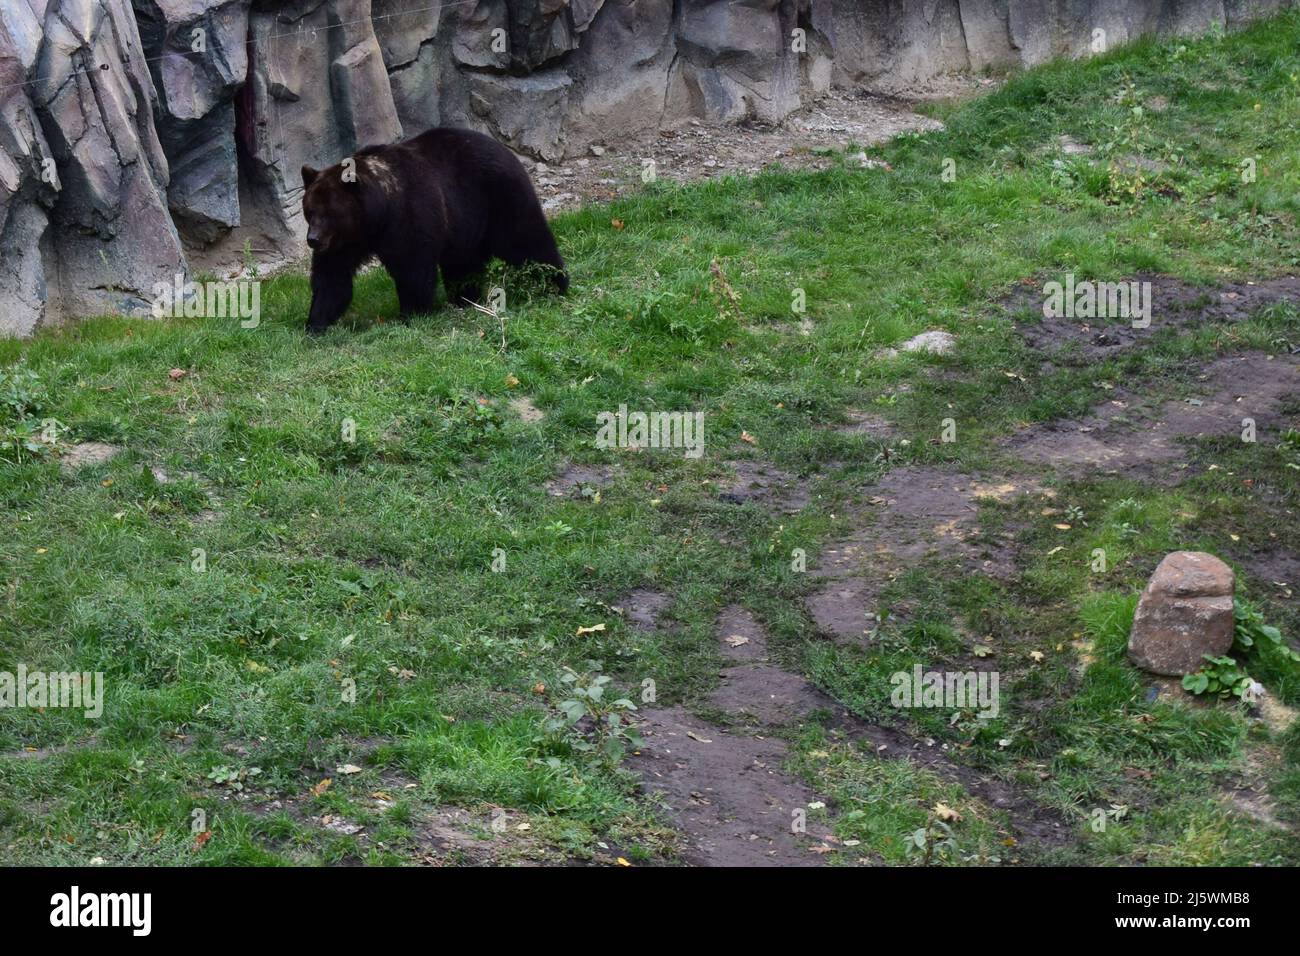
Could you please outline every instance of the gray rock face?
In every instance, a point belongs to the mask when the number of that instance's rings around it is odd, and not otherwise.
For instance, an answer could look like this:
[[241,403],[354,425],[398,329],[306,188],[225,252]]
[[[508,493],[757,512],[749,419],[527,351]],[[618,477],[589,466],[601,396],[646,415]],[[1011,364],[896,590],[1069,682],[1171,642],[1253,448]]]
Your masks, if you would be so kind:
[[436,0],[3,0],[0,4],[0,334],[26,335],[40,324],[102,312],[145,312],[153,285],[191,266],[225,270],[240,262],[247,245],[265,265],[302,256],[300,165],[331,165],[366,144],[390,142],[441,123],[478,128],[531,157],[554,161],[690,119],[778,121],[833,84],[898,92],[947,71],[1035,65],[1056,56],[1083,56],[1147,34],[1192,34],[1216,25],[1232,27],[1298,2],[1289,0]]
[[0,71],[4,85],[0,110],[0,186],[5,203],[0,218],[0,332],[22,334],[60,314],[147,313],[152,303],[152,285],[185,271],[185,262],[166,202],[169,165],[155,128],[156,95],[133,12],[125,0],[14,0],[0,11]]
[[135,9],[142,41],[149,54],[149,64],[159,98],[159,136],[172,168],[168,192],[169,206],[182,233],[206,242],[241,224],[235,134],[235,94],[247,77],[247,4],[234,0],[214,4],[185,0],[136,0]]
[[1156,674],[1178,676],[1198,670],[1204,665],[1204,655],[1220,656],[1232,647],[1235,626],[1233,608],[1234,574],[1224,562],[1207,553],[1181,551],[1169,554],[1161,561],[1140,598],[1129,639],[1128,656],[1138,666]]

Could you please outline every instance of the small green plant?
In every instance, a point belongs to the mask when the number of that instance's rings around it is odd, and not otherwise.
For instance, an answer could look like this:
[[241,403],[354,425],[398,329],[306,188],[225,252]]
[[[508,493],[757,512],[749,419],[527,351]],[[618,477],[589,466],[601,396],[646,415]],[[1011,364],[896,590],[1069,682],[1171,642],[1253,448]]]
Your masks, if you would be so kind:
[[1300,662],[1300,654],[1288,646],[1279,629],[1264,623],[1263,615],[1247,602],[1235,598],[1234,605],[1235,629],[1234,634],[1234,649],[1242,653],[1247,653],[1259,647],[1264,647],[1274,651],[1292,662]]
[[213,768],[207,775],[207,779],[211,780],[216,786],[222,786],[234,791],[242,791],[247,783],[253,778],[260,775],[262,771],[260,767],[244,768],[233,768],[223,765]]
[[1222,699],[1232,696],[1245,700],[1254,683],[1245,670],[1230,656],[1221,656],[1203,655],[1208,665],[1195,672],[1185,675],[1182,682],[1183,688],[1196,695],[1216,695]]
[[579,753],[597,756],[612,767],[622,761],[626,747],[639,748],[643,744],[630,719],[637,708],[627,697],[611,699],[606,691],[613,678],[599,673],[600,665],[596,662],[589,662],[589,670],[580,672],[566,666],[560,679],[568,693],[557,705],[560,715],[548,721],[545,728],[550,732],[568,731],[572,748]]
[[44,385],[37,373],[20,365],[7,368],[0,368],[0,458],[20,464],[27,458],[43,457],[49,453],[50,445],[41,436],[42,426],[40,416],[47,399]]
[[908,837],[905,844],[909,855],[924,865],[930,865],[936,858],[945,861],[952,859],[956,855],[958,848],[955,836],[951,827],[942,820],[933,817],[927,825],[912,832]]
[[[1216,695],[1224,699],[1234,695],[1243,700],[1250,700],[1257,686],[1244,667],[1232,657],[1204,655],[1209,665],[1183,677],[1183,688],[1197,695]],[[1247,602],[1240,599],[1234,599],[1234,616],[1235,622],[1233,651],[1240,656],[1258,652],[1260,648],[1265,648],[1293,662],[1300,662],[1300,654],[1288,646],[1278,628],[1264,623],[1263,615]]]

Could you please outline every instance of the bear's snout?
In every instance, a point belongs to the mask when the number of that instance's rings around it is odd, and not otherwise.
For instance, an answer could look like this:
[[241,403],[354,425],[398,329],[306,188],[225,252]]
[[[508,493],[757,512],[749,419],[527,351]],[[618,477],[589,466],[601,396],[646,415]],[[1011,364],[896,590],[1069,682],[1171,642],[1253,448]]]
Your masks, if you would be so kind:
[[323,244],[322,240],[319,234],[313,230],[307,234],[307,245],[313,250],[319,250]]

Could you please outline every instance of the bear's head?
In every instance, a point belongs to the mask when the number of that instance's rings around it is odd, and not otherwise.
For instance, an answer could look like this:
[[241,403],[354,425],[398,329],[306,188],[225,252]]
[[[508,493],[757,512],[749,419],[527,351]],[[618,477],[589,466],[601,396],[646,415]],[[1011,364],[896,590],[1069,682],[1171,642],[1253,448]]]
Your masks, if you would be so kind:
[[301,172],[304,186],[303,213],[308,225],[307,243],[314,253],[327,253],[339,251],[363,243],[366,237],[364,199],[356,181],[346,182],[341,164],[322,171],[304,165]]

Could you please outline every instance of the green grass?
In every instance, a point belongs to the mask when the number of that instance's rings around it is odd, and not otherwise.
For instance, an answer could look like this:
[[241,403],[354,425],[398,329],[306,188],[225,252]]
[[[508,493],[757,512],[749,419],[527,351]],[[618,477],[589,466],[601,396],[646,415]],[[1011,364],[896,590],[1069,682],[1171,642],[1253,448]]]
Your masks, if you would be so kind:
[[[439,805],[525,817],[551,858],[588,857],[605,841],[635,860],[672,858],[671,841],[628,777],[545,730],[563,666],[594,661],[631,695],[653,678],[661,702],[692,701],[716,679],[713,617],[733,599],[753,607],[775,633],[776,653],[868,718],[889,721],[888,674],[965,653],[964,630],[991,640],[1013,704],[992,725],[975,729],[920,710],[909,726],[960,746],[960,760],[996,773],[1077,822],[1077,842],[1052,860],[1173,863],[1298,862],[1294,838],[1223,810],[1215,794],[1255,741],[1241,711],[1149,701],[1121,646],[1144,570],[1171,547],[1201,547],[1231,556],[1268,543],[1297,552],[1295,449],[1202,443],[1197,460],[1221,465],[1170,491],[1117,480],[1056,482],[1061,507],[1078,506],[1089,520],[1063,537],[1054,518],[990,506],[987,517],[1021,529],[1024,572],[1009,584],[922,567],[892,583],[889,598],[919,607],[870,651],[832,646],[813,635],[800,599],[813,585],[788,567],[791,548],[817,549],[851,524],[853,492],[887,468],[912,462],[995,468],[994,439],[1022,423],[1080,414],[1106,397],[1106,381],[1172,390],[1216,351],[1298,341],[1300,316],[1280,307],[1233,326],[1157,335],[1150,347],[1096,365],[1042,368],[995,301],[1021,281],[1064,272],[1107,279],[1153,270],[1200,282],[1294,272],[1300,263],[1300,14],[1221,39],[1138,44],[1092,61],[1035,69],[978,102],[937,108],[947,130],[902,138],[875,151],[893,170],[780,171],[677,188],[669,184],[555,221],[575,286],[566,300],[531,294],[507,275],[507,320],[450,309],[400,325],[391,280],[379,269],[360,277],[350,316],[319,341],[302,335],[310,292],[301,274],[267,280],[259,329],[213,320],[92,319],[0,346],[0,361],[40,375],[24,413],[64,423],[63,441],[103,440],[125,447],[112,462],[71,473],[10,445],[0,457],[0,668],[104,671],[109,703],[98,722],[62,711],[5,711],[0,726],[0,847],[9,863],[398,863],[418,860],[422,812]],[[807,727],[794,736],[793,768],[833,792],[840,832],[867,860],[913,863],[902,843],[941,801],[961,811],[952,863],[1008,860],[999,821],[928,773],[823,741]],[[595,414],[627,406],[704,411],[706,456],[596,449]],[[709,484],[740,456],[759,455],[810,479],[817,499],[797,517],[719,503]],[[671,594],[672,631],[642,634],[610,609],[635,586]],[[615,469],[598,500],[549,497],[542,484],[570,461]],[[875,359],[876,351],[932,327],[959,335],[955,357]],[[1281,815],[1300,820],[1300,746],[1292,727],[1272,789]],[[892,419],[908,444],[840,435],[826,428],[857,407]],[[1300,627],[1295,608],[1249,578],[1241,586],[1290,635]],[[1109,172],[1106,160],[1136,152],[1169,165],[1147,180]],[[1260,676],[1283,701],[1300,702],[1300,674],[1261,664]],[[1100,835],[1087,828],[1087,812],[1120,803],[1127,814]],[[1098,165],[1060,155],[1058,135],[1096,145]],[[325,814],[367,825],[368,842],[318,824]],[[526,426],[507,406],[527,394],[547,416]],[[239,791],[212,778],[216,768],[259,769]],[[804,337],[789,305],[803,288],[814,329]],[[1113,556],[1106,576],[1091,574],[1085,557],[1100,546]],[[931,443],[944,417],[957,420],[959,442]],[[1242,488],[1243,473],[1278,491],[1269,501]],[[1080,667],[1075,642],[1088,635],[1096,660]],[[1242,183],[1239,163],[1257,156],[1258,181]],[[213,836],[195,848],[195,809]],[[68,749],[32,758],[13,754],[24,747]],[[956,160],[956,182],[940,179],[945,158]],[[505,550],[506,572],[490,571],[495,549]],[[376,790],[398,798],[376,810]]]

